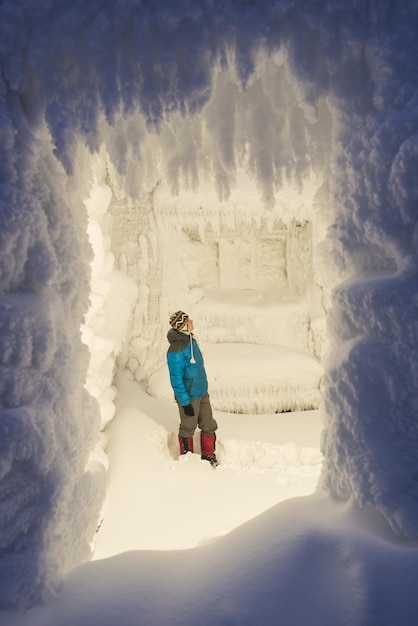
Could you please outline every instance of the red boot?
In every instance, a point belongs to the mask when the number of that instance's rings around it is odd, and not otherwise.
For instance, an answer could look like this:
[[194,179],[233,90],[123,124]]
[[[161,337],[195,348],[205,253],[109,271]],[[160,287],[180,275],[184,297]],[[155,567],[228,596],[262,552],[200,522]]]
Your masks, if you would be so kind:
[[188,452],[192,452],[192,454],[194,450],[193,447],[193,437],[181,437],[179,434],[178,440],[179,438],[180,454],[180,455],[184,455]]
[[201,459],[209,461],[213,467],[216,467],[218,464],[215,453],[216,434],[211,435],[201,432]]

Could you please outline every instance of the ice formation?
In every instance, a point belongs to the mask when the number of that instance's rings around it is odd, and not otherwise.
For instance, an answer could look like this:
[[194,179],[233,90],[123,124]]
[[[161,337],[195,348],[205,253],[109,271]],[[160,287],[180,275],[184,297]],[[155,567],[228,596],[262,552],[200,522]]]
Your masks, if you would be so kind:
[[[413,0],[341,3],[335,0],[188,1],[92,0],[86,2],[3,0],[0,6],[0,205],[1,412],[0,417],[0,578],[0,605],[30,605],[54,591],[63,573],[87,557],[104,493],[104,462],[94,451],[101,427],[112,417],[112,375],[117,359],[140,381],[158,368],[164,354],[163,331],[172,301],[180,295],[185,307],[197,310],[213,281],[213,268],[220,268],[217,287],[228,289],[237,273],[228,263],[241,257],[240,288],[264,293],[272,288],[270,277],[260,270],[274,260],[277,277],[304,297],[307,351],[321,359],[324,353],[323,314],[329,315],[330,345],[324,364],[323,405],[326,421],[323,442],[325,487],[331,494],[378,506],[398,534],[418,537],[416,449],[417,445],[417,228],[417,9]],[[207,339],[218,339],[231,328],[219,319],[205,329]],[[291,255],[298,228],[310,237]],[[189,261],[198,257],[206,260],[201,267]],[[241,323],[241,337],[248,337],[248,327]],[[279,328],[273,325],[272,336],[279,339]],[[308,262],[295,262],[302,251]],[[285,239],[286,255],[277,251]]]

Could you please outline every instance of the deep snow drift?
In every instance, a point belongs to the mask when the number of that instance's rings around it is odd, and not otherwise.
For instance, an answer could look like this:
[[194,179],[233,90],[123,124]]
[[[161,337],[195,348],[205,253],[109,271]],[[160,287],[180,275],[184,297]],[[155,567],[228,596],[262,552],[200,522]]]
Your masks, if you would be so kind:
[[96,537],[94,561],[72,570],[65,578],[59,595],[47,606],[20,613],[0,612],[0,626],[112,626],[117,622],[125,626],[178,624],[212,626],[216,624],[309,624],[315,626],[340,624],[347,626],[415,625],[418,606],[415,590],[417,572],[416,545],[395,537],[381,514],[370,506],[360,510],[354,501],[333,502],[321,492],[313,493],[322,462],[318,447],[322,421],[317,410],[298,413],[240,416],[216,412],[219,428],[218,455],[222,463],[215,471],[196,454],[175,459],[174,443],[178,422],[176,404],[147,396],[141,388],[121,377],[118,382],[120,392],[116,417],[108,433],[108,449],[111,465],[103,523]]
[[[0,339],[1,343],[0,424],[0,607],[29,606],[55,595],[63,576],[88,558],[104,500],[107,465],[100,434],[115,414],[113,376],[119,368],[144,385],[153,384],[163,360],[168,310],[183,307],[202,320],[202,341],[221,353],[227,343],[245,344],[250,357],[266,343],[274,348],[276,358],[299,349],[310,362],[322,360],[321,396],[324,427],[321,448],[324,457],[322,485],[328,494],[381,514],[397,536],[416,540],[418,535],[417,422],[418,331],[417,272],[417,50],[418,10],[413,0],[343,3],[332,0],[261,0],[257,2],[168,1],[86,2],[3,0],[0,4]],[[262,381],[245,397],[229,395],[213,381],[220,408],[252,412],[298,408],[294,398],[303,392],[284,385],[283,397],[268,379],[264,399]],[[284,344],[279,315],[257,314],[258,300],[276,293],[272,309],[283,310],[282,294],[299,302],[291,345]],[[239,311],[226,317],[213,302],[231,288],[251,294],[250,314]],[[310,370],[309,392],[318,387],[318,374]]]

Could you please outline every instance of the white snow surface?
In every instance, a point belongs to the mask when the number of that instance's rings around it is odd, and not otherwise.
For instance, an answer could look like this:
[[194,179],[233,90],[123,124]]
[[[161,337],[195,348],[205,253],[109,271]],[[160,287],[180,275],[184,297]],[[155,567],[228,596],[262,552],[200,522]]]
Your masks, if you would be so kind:
[[178,458],[177,437],[178,416],[175,404],[149,397],[140,386],[120,377],[118,385],[121,392],[115,419],[108,431],[108,450],[111,466],[103,522],[96,536],[93,561],[72,570],[64,579],[59,595],[45,606],[22,612],[0,611],[0,626],[109,626],[164,625],[267,624],[358,625],[415,624],[418,607],[415,591],[418,545],[396,537],[381,514],[368,505],[361,510],[352,498],[349,502],[331,501],[317,486],[322,461],[318,445],[323,421],[318,411],[268,415],[237,415],[215,412],[218,423],[218,456],[221,464],[214,470],[195,453]]
[[[201,462],[199,430],[195,433],[194,444],[195,453],[179,458],[178,429],[178,410],[175,403],[151,398],[135,384],[121,378],[119,386],[122,405],[114,422],[109,429],[110,482],[103,512],[103,521],[96,539],[94,558],[103,558],[134,549],[156,549],[165,550],[194,548],[225,534],[283,499],[312,492],[318,480],[322,459],[319,449],[319,436],[321,421],[317,411],[277,415],[246,416],[215,412],[215,417],[218,421],[217,456],[221,465],[216,475],[209,464]],[[290,437],[293,431],[294,436],[301,432],[295,444]],[[270,433],[267,440],[263,439],[266,432]]]
[[[415,624],[417,611],[413,588],[418,534],[418,394],[417,206],[418,104],[418,11],[415,0],[341,3],[337,0],[176,0],[88,0],[3,0],[0,4],[0,602],[4,624],[31,618],[31,624],[88,623],[187,623],[246,623],[373,624]],[[229,477],[273,483],[252,512],[242,504],[235,519],[226,506],[223,526],[209,527],[186,548],[131,551],[88,563],[112,473],[123,472],[124,428],[137,429],[155,441],[149,465],[191,481],[205,471],[208,481]],[[147,403],[172,408],[163,374],[168,313],[181,307],[199,322],[212,382],[214,409],[225,416],[219,442],[223,467],[214,475],[195,458],[174,459],[174,427],[161,422]],[[284,486],[276,478],[305,460],[305,444],[295,436],[278,443],[270,433],[270,420],[285,418],[275,411],[313,407],[321,412],[321,492],[272,506]],[[154,395],[116,413],[117,381],[120,373]],[[252,427],[247,439],[225,432],[236,418]],[[119,432],[108,444],[116,451],[113,468],[105,449],[108,433]],[[261,438],[253,428],[258,419],[266,432]],[[13,612],[43,604],[26,615]]]

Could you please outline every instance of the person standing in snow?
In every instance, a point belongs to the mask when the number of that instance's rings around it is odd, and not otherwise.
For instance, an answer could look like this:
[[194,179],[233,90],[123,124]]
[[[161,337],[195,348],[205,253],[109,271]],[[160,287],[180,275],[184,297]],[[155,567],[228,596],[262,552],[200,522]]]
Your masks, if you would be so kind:
[[213,416],[208,391],[208,383],[203,358],[197,342],[193,335],[194,323],[184,311],[177,311],[171,315],[169,322],[171,327],[167,334],[169,345],[167,352],[167,361],[171,384],[179,409],[180,419],[179,436],[180,455],[193,451],[193,435],[198,425],[200,429],[201,453],[201,459],[209,461],[215,468],[217,464],[215,450],[217,423]]

